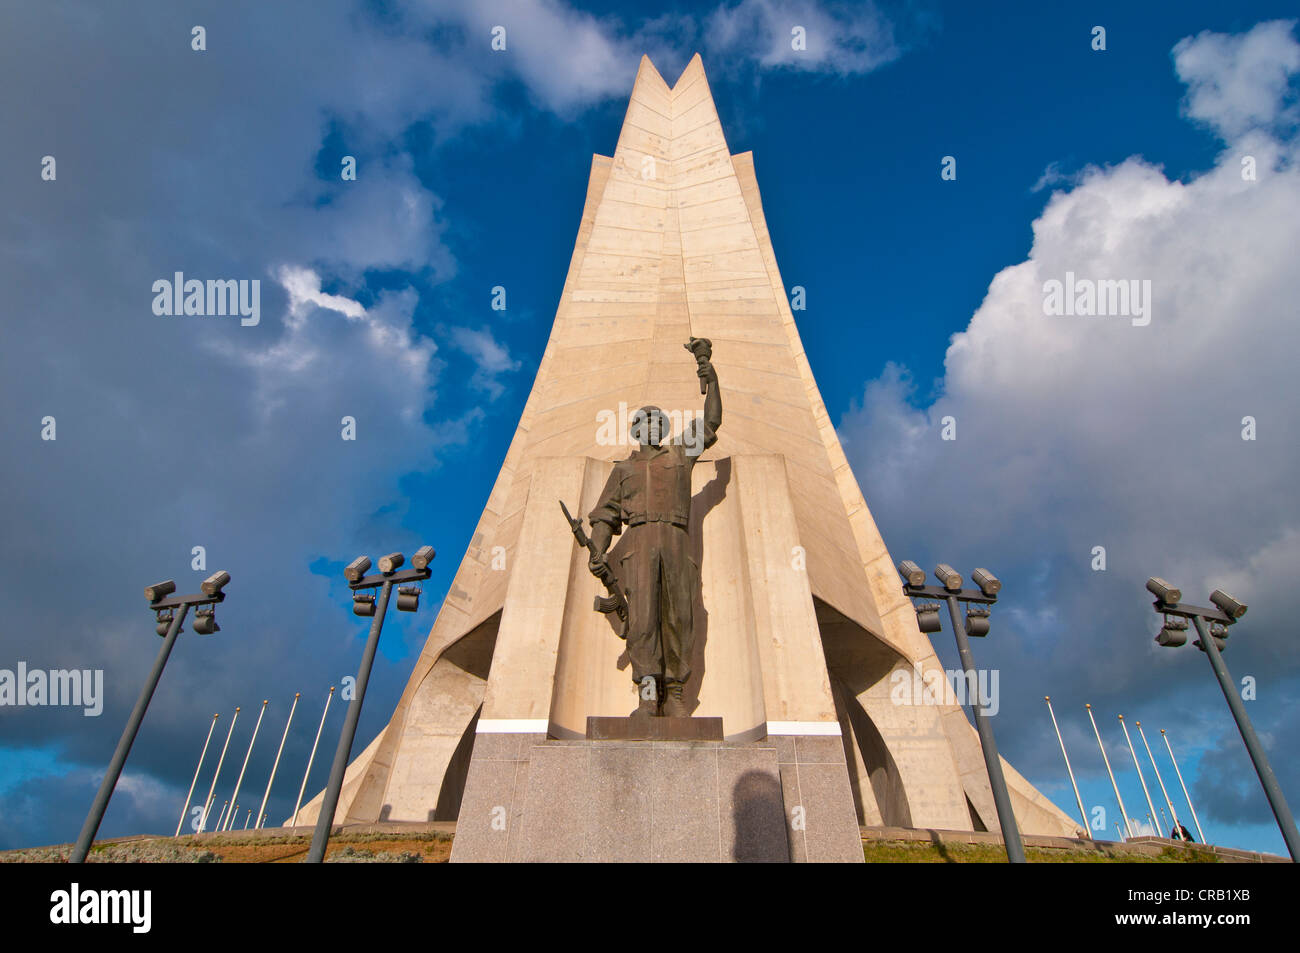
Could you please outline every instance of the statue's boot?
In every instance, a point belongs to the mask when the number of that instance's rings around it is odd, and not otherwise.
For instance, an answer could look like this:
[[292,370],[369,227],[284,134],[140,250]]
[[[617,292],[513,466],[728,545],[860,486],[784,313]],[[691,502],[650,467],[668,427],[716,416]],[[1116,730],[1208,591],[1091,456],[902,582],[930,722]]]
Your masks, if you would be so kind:
[[670,717],[689,717],[689,712],[686,703],[683,698],[683,684],[679,682],[667,682],[663,705],[663,715]]
[[652,675],[647,675],[642,678],[638,688],[638,695],[639,701],[636,714],[646,716],[658,716],[659,714],[661,692],[659,690],[658,680]]

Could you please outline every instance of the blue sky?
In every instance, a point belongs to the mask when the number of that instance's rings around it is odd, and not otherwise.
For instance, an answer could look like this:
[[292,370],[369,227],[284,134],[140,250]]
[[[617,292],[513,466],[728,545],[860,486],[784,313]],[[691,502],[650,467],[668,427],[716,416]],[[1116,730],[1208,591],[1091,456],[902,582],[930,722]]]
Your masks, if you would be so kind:
[[[1258,680],[1250,710],[1291,800],[1300,799],[1300,772],[1291,766],[1300,675],[1285,606],[1300,568],[1294,250],[1300,229],[1296,106],[1300,56],[1293,6],[1277,3],[1148,5],[790,4],[751,0],[665,7],[649,19],[634,6],[529,1],[506,4],[432,3],[12,5],[0,12],[3,346],[0,350],[6,532],[0,540],[0,666],[104,668],[108,698],[101,718],[55,709],[0,709],[0,848],[73,839],[157,644],[139,590],[157,577],[193,582],[191,547],[234,576],[218,636],[181,639],[102,829],[105,835],[172,830],[212,713],[245,708],[231,748],[243,753],[260,700],[272,700],[249,774],[264,784],[293,691],[303,692],[271,816],[288,814],[327,688],[354,669],[365,627],[350,615],[339,569],[355,556],[433,544],[441,553],[420,614],[390,616],[357,741],[364,745],[386,722],[467,544],[528,394],[565,277],[593,153],[612,154],[640,54],[648,53],[669,82],[700,51],[732,152],[752,151],[784,284],[807,288],[808,310],[796,315],[809,360],[868,502],[894,557],[994,568],[1007,584],[979,662],[1002,670],[998,739],[1007,758],[1070,814],[1074,803],[1041,697],[1052,694],[1087,804],[1118,814],[1082,704],[1093,703],[1131,816],[1147,811],[1115,714],[1169,730],[1208,836],[1223,844],[1284,851],[1207,662],[1193,649],[1155,652],[1146,576],[1175,577],[1194,600],[1220,585],[1252,604],[1225,657],[1235,676]],[[1152,326],[1025,317],[1043,279],[1066,272],[1152,279],[1157,290]],[[261,279],[261,323],[153,315],[151,282],[179,270],[193,276]],[[808,26],[807,55],[788,55],[789,23]],[[323,742],[310,792],[322,785],[331,746]],[[359,419],[359,440],[339,441],[342,416]],[[943,416],[958,418],[959,440],[939,441]],[[507,26],[508,51],[489,50],[494,24]],[[339,180],[341,156],[357,157],[357,181]],[[1260,421],[1257,441],[1239,439],[1244,415]],[[935,644],[948,668],[958,663],[946,633]],[[1240,179],[1241,156],[1257,158],[1257,181]],[[57,441],[39,440],[43,416],[57,418]],[[207,50],[190,49],[193,24],[207,27]],[[57,157],[57,180],[39,179],[44,155]],[[506,288],[507,310],[490,309],[492,287]],[[1090,568],[1094,545],[1107,548],[1106,571]],[[939,177],[945,155],[957,158],[956,181]],[[335,705],[324,738],[336,738],[343,710]],[[1095,25],[1106,27],[1106,50],[1090,48]],[[358,319],[323,294],[356,301]]]

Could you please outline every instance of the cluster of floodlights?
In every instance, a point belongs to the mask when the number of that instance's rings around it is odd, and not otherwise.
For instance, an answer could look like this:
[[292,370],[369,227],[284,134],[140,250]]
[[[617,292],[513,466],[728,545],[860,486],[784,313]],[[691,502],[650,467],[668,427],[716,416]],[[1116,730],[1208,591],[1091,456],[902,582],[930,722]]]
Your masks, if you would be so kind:
[[[371,560],[366,556],[359,557],[345,568],[344,574],[354,591],[353,602],[354,614],[361,617],[373,617],[376,613],[376,597],[373,593],[356,591],[363,588],[375,589],[380,586],[405,563],[402,553],[392,553],[381,558],[377,564],[381,575],[369,577],[365,576],[371,566]],[[418,612],[421,589],[418,585],[398,586],[397,605],[399,611]],[[411,562],[413,569],[424,572],[436,556],[433,547],[423,546],[412,557]]]
[[[1151,577],[1146,584],[1147,590],[1157,597],[1156,609],[1163,613],[1163,625],[1154,640],[1160,645],[1167,647],[1178,647],[1187,643],[1189,624],[1187,616],[1172,615],[1165,609],[1177,606],[1182,602],[1183,594],[1179,588],[1158,577]],[[1248,607],[1221,590],[1215,589],[1210,596],[1210,600],[1225,617],[1221,622],[1204,616],[1209,623],[1209,635],[1216,649],[1221,652],[1225,650],[1229,631],[1228,626],[1240,619],[1246,612]],[[1193,643],[1204,653],[1205,647],[1199,639]]]
[[[983,606],[970,604],[970,600],[982,595],[984,601],[993,602],[1002,587],[1001,581],[986,569],[978,568],[972,572],[972,580],[980,588],[980,593],[963,592],[963,578],[949,565],[941,563],[935,567],[934,574],[941,584],[945,595],[950,594],[967,603],[965,625],[967,635],[973,637],[986,637],[990,631],[989,610]],[[929,634],[941,631],[940,611],[942,607],[940,603],[920,603],[915,606],[920,632]],[[924,589],[926,574],[914,561],[906,560],[899,564],[898,570],[911,590]]]
[[[145,597],[155,609],[156,619],[155,631],[159,637],[166,637],[175,619],[176,606],[169,604],[177,600],[162,602],[176,590],[176,583],[171,579],[145,588]],[[205,635],[221,631],[215,617],[215,603],[195,604],[195,616],[191,628],[196,634]],[[200,586],[203,595],[210,598],[220,596],[231,578],[227,571],[218,571],[207,578]]]

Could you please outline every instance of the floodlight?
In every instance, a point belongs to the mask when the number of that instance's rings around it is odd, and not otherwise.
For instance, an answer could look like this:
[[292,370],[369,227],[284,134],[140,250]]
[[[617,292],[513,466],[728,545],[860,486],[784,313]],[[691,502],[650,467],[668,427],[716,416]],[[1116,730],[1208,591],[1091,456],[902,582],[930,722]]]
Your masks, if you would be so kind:
[[972,579],[980,588],[985,596],[992,597],[996,595],[1002,587],[1002,584],[988,569],[978,568],[972,572]]
[[430,546],[422,546],[413,556],[411,562],[412,567],[418,570],[422,570],[426,569],[436,556],[434,548]]
[[176,585],[173,580],[167,580],[148,587],[144,590],[146,599],[150,602],[156,602],[161,600],[175,591]]
[[1188,622],[1183,619],[1172,619],[1166,618],[1164,625],[1155,638],[1156,642],[1161,646],[1174,647],[1181,646],[1186,643],[1187,638]]
[[[1211,637],[1217,650],[1221,652],[1226,648],[1226,639],[1228,635],[1227,627],[1221,623],[1212,623],[1209,630],[1210,637]],[[1203,652],[1207,651],[1199,638],[1194,644]]]
[[385,556],[380,559],[378,565],[381,572],[385,574],[390,574],[394,572],[404,564],[404,556],[399,551]]
[[953,592],[960,591],[962,584],[962,580],[960,575],[950,566],[946,564],[939,564],[934,571],[935,575],[947,590]]
[[350,582],[356,582],[360,580],[370,568],[371,564],[371,560],[365,556],[360,556],[345,568],[344,573],[346,579]]
[[990,629],[989,609],[971,606],[967,610],[965,626],[968,636],[975,637],[982,637],[987,636]]
[[354,614],[363,617],[373,617],[376,613],[375,595],[371,594],[358,594],[354,596]]
[[941,627],[939,611],[940,606],[936,603],[927,603],[916,606],[918,627],[922,633],[931,633],[940,631]]
[[898,564],[897,568],[908,586],[917,587],[923,586],[925,582],[925,572],[914,562],[906,560]]
[[419,598],[421,590],[418,586],[408,586],[398,588],[397,607],[399,611],[414,612],[418,610]]
[[229,582],[231,578],[229,573],[225,571],[218,571],[206,579],[201,585],[201,589],[204,594],[209,596],[213,596],[221,592]]
[[169,631],[174,618],[172,610],[159,610],[156,615],[157,624],[156,631],[159,637],[166,637]]
[[209,607],[196,609],[195,619],[192,624],[192,630],[197,634],[203,635],[212,634],[221,630],[215,619],[215,607]]
[[1182,601],[1182,591],[1159,577],[1150,577],[1146,584],[1146,588],[1161,602],[1168,605],[1173,605]]
[[1213,604],[1234,620],[1241,618],[1249,608],[1221,590],[1216,589],[1211,593],[1210,598]]

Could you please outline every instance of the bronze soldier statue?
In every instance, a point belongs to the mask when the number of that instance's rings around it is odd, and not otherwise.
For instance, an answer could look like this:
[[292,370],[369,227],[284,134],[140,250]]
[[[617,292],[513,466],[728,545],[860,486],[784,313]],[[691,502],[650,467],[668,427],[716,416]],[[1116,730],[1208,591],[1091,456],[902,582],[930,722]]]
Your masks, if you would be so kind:
[[616,575],[627,596],[627,649],[639,695],[638,714],[687,717],[682,688],[690,676],[689,662],[693,645],[693,606],[700,589],[699,569],[690,557],[691,470],[702,452],[716,442],[722,414],[717,375],[711,363],[711,341],[693,337],[685,347],[696,356],[702,392],[706,394],[702,419],[696,416],[670,441],[670,422],[658,407],[644,406],[632,417],[631,434],[639,445],[625,460],[617,462],[590,517],[591,525],[589,568],[594,575],[608,577],[607,552],[613,536],[628,530]]

